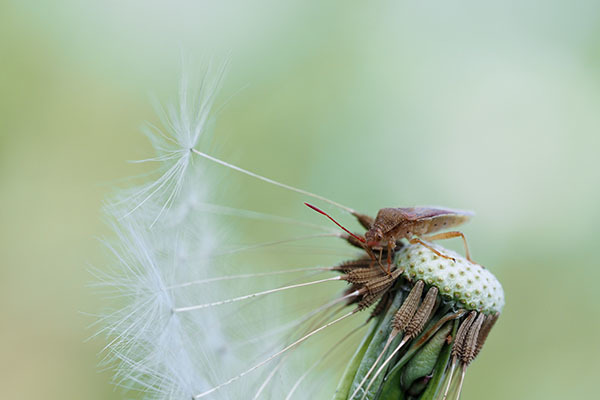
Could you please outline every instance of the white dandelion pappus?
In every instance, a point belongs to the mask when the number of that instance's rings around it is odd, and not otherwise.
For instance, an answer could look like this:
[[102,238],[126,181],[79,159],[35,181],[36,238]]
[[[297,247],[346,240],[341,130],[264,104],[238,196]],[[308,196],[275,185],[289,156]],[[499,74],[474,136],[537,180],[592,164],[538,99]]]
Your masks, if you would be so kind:
[[[338,232],[302,221],[221,205],[220,200],[228,195],[219,173],[233,170],[271,184],[334,204],[338,204],[313,194],[263,177],[220,160],[202,151],[207,148],[210,113],[223,73],[221,68],[212,79],[206,74],[199,97],[190,99],[186,82],[182,81],[179,107],[160,112],[164,130],[151,125],[146,132],[158,155],[143,161],[159,163],[161,171],[158,178],[143,186],[122,191],[105,209],[117,236],[107,244],[112,254],[113,264],[99,276],[101,285],[118,305],[101,319],[109,341],[105,363],[116,364],[114,381],[121,386],[142,391],[146,398],[197,398],[232,399],[253,398],[305,398],[315,396],[313,382],[307,383],[309,377],[327,379],[331,386],[343,368],[328,371],[320,365],[336,359],[336,351],[342,354],[342,363],[347,349],[333,345],[325,331],[355,314],[339,308],[350,296],[339,297],[339,277],[316,276],[332,270],[330,265],[288,265],[281,256],[265,262],[265,252],[274,254],[296,250],[290,243],[306,242],[309,249],[315,249],[310,239],[341,236]],[[270,240],[236,247],[238,226],[254,229],[256,225],[281,225],[309,233],[281,239],[280,232],[274,230]],[[296,350],[317,335],[330,346],[326,357],[319,357],[320,347],[305,347],[301,353]],[[324,285],[324,289],[315,291],[314,287]]]

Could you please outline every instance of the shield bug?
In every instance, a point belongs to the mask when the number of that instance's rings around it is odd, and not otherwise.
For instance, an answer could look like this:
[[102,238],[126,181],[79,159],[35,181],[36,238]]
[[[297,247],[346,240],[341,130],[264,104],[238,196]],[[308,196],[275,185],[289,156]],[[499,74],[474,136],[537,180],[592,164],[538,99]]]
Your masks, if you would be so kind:
[[[409,208],[384,208],[379,211],[374,221],[365,234],[365,239],[368,246],[387,245],[389,256],[396,245],[396,241],[403,238],[407,240],[412,244],[418,243],[430,249],[439,256],[450,259],[452,258],[440,253],[424,242],[452,238],[461,237],[464,244],[466,258],[472,262],[464,234],[458,231],[452,231],[433,234],[441,230],[457,226],[467,222],[474,213],[469,211],[434,207],[413,207]],[[392,261],[388,255],[388,266]],[[425,235],[435,234],[430,236]]]
[[393,251],[396,247],[398,239],[406,239],[412,244],[419,243],[441,257],[453,260],[454,259],[441,253],[425,242],[430,241],[461,237],[465,248],[466,258],[472,262],[464,234],[458,231],[452,231],[433,234],[441,230],[457,226],[467,222],[474,213],[469,211],[435,207],[387,208],[380,209],[375,219],[363,214],[352,212],[358,221],[367,229],[364,238],[351,233],[326,213],[305,202],[310,208],[326,216],[356,239],[360,241],[367,252],[372,256],[372,249],[380,249],[380,263],[383,247],[387,245],[387,255],[388,273],[391,268]]

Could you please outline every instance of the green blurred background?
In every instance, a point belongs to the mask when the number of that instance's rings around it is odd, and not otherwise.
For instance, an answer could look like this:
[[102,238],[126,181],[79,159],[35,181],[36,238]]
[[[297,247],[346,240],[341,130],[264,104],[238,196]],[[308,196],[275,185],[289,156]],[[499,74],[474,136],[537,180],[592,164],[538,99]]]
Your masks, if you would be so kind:
[[597,240],[600,215],[600,2],[519,1],[485,4],[475,1],[412,5],[401,2],[350,2],[260,1],[251,2],[143,1],[5,1],[0,2],[0,165],[2,266],[0,272],[0,397],[4,399],[119,399],[123,395],[110,385],[110,372],[99,372],[97,365],[104,339],[83,343],[94,331],[85,328],[94,320],[80,312],[98,310],[101,300],[86,285],[91,279],[86,267],[103,263],[103,250],[95,238],[106,233],[99,208],[115,181],[145,170],[124,161],[150,156],[151,149],[139,129],[144,120],[156,121],[149,94],[163,100],[175,98],[182,57],[200,60],[209,55],[229,54],[231,65],[222,95],[216,134],[224,153],[240,165],[291,184],[295,184],[373,214],[381,207],[432,204],[477,210],[477,217],[464,229],[475,259],[491,268],[504,285],[507,305],[483,352],[468,373],[463,399],[556,399],[597,397],[597,374],[600,369]]

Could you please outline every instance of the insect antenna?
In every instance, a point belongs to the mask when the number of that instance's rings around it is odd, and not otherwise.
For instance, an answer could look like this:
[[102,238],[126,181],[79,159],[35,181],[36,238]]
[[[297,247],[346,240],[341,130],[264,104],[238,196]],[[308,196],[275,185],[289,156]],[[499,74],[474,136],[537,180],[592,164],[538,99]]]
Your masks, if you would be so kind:
[[364,250],[368,253],[372,260],[378,260],[379,265],[385,272],[389,274],[384,268],[380,261],[377,258],[371,249],[366,243],[366,239],[351,232],[339,223],[333,218],[325,212],[315,206],[305,202],[304,204],[315,211],[327,217],[339,227],[358,241]]
[[351,208],[316,194],[279,182],[262,176],[229,163],[192,148],[190,151],[204,158],[221,165],[260,180],[291,191],[315,198],[328,203],[343,210],[355,216],[356,211]]
[[304,204],[315,211],[327,217],[339,227],[347,233],[362,243],[366,243],[366,242],[365,238],[359,236],[351,232],[346,228],[339,223],[333,218],[325,212],[313,205],[305,202]]

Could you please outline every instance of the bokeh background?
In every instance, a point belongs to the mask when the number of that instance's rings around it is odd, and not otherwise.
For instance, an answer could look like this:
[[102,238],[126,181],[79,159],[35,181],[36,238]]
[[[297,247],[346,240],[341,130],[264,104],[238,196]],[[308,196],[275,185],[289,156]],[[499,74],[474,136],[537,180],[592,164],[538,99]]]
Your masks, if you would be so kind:
[[[298,1],[212,2],[106,1],[102,2],[5,0],[0,3],[0,235],[2,258],[0,273],[0,397],[8,399],[118,399],[124,396],[109,383],[111,374],[96,367],[104,338],[84,342],[94,331],[86,328],[103,301],[86,284],[92,280],[87,265],[102,265],[104,253],[96,238],[108,233],[99,208],[118,180],[144,171],[146,167],[125,163],[153,154],[139,129],[144,120],[156,121],[150,98],[175,99],[177,83],[186,60],[228,55],[231,63],[223,88],[215,134],[223,153],[239,165],[324,195],[372,214],[382,207],[433,204],[476,210],[477,216],[465,229],[474,258],[494,271],[504,285],[507,305],[485,348],[467,376],[463,399],[555,399],[596,397],[600,367],[597,233],[600,211],[600,2],[510,1],[492,4],[475,1],[410,4],[403,2],[312,2]],[[298,203],[270,201],[265,204],[280,212]],[[263,189],[249,183],[240,194]],[[447,244],[460,250],[460,242]]]

